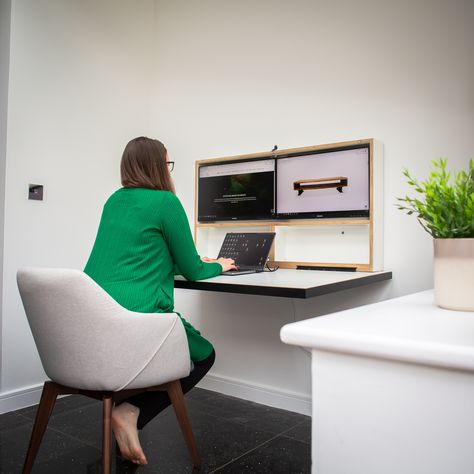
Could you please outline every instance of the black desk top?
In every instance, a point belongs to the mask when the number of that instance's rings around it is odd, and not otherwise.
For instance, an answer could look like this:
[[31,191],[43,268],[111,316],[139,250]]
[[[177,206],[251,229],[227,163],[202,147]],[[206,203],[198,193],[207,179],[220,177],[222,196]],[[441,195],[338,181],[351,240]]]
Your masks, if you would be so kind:
[[275,272],[269,272],[232,276],[221,275],[210,279],[193,282],[188,281],[180,276],[175,277],[175,288],[233,293],[272,296],[296,298],[309,298],[392,279],[392,272],[388,271],[376,272],[317,271],[313,270],[300,270],[280,269]]

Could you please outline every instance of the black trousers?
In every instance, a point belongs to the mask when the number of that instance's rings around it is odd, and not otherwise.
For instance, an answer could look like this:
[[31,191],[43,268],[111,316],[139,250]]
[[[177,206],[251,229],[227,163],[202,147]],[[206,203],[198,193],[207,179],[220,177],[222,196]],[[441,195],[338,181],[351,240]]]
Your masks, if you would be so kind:
[[[165,392],[145,392],[127,399],[125,401],[139,408],[140,412],[137,424],[138,429],[140,430],[157,415],[171,404],[168,394]],[[215,360],[215,350],[205,359],[198,362],[194,362],[194,367],[189,375],[181,380],[182,392],[186,393],[190,390],[203,378],[213,365]]]

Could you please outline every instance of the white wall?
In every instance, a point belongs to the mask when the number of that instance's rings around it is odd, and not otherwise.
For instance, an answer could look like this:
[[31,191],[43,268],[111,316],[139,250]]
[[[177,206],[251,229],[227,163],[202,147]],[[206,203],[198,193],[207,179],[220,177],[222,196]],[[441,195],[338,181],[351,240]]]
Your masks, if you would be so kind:
[[[266,387],[269,392],[294,392],[296,398],[287,405],[281,400],[274,403],[295,407],[310,395],[309,360],[303,352],[279,343],[279,327],[293,319],[321,314],[380,299],[425,289],[432,286],[431,240],[414,219],[403,214],[395,208],[396,197],[408,191],[401,173],[405,165],[417,176],[425,176],[431,159],[447,155],[453,167],[465,166],[473,153],[474,106],[472,88],[474,81],[473,35],[474,4],[467,0],[424,0],[392,2],[387,0],[287,1],[280,0],[227,2],[208,0],[193,3],[159,0],[156,30],[157,62],[153,116],[153,134],[165,141],[176,164],[175,175],[178,191],[192,220],[194,176],[193,162],[198,159],[270,150],[275,143],[284,148],[372,137],[382,141],[385,151],[385,266],[394,272],[393,282],[306,301],[293,301],[265,297],[177,291],[177,307],[215,343],[218,357],[207,386],[245,395],[228,381]],[[267,395],[249,391],[250,398],[263,400]]]
[[[431,241],[414,220],[400,213],[393,204],[406,190],[400,171],[405,165],[422,177],[428,169],[430,159],[448,155],[453,166],[465,165],[472,154],[474,60],[472,56],[474,10],[470,0],[359,1],[341,0],[302,1],[265,0],[178,2],[171,0],[89,0],[80,2],[56,0],[14,0],[12,5],[4,259],[1,410],[33,402],[38,393],[27,391],[44,379],[20,302],[14,276],[21,265],[83,266],[94,239],[101,206],[107,195],[118,186],[118,163],[125,141],[144,132],[163,140],[177,164],[174,173],[179,194],[192,220],[195,159],[269,150],[276,144],[281,148],[373,137],[384,143],[386,164],[385,239],[385,267],[394,271],[394,282],[303,301],[252,296],[176,291],[177,308],[214,342],[219,357],[206,386],[296,410],[308,411],[310,372],[308,354],[279,342],[279,328],[290,320],[317,315],[431,287]],[[26,199],[28,183],[45,184],[45,201],[35,202]]]
[[[6,169],[4,269],[2,393],[5,402],[10,392],[22,389],[33,386],[45,380],[21,304],[15,278],[17,269],[22,266],[58,266],[83,268],[94,240],[103,203],[108,195],[119,186],[119,163],[123,147],[130,138],[144,133],[147,129],[152,70],[154,4],[152,0],[133,2],[128,0],[74,1],[52,0],[14,0],[12,4],[10,81],[8,119],[8,140]],[[27,201],[28,183],[44,184],[44,201]]]
[[[10,47],[11,0],[0,0],[0,368],[2,359],[1,350],[2,345],[1,342],[2,329],[1,325],[3,293],[3,258],[4,236],[3,230],[4,226],[4,213],[5,195],[4,193],[5,181],[7,127],[8,86]],[[0,381],[0,392],[1,390],[1,379]]]

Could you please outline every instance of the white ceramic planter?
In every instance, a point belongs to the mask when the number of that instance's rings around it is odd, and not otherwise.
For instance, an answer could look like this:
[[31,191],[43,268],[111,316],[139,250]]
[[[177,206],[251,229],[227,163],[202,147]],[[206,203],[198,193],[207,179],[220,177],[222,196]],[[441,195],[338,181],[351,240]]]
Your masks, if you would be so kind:
[[435,300],[437,305],[443,308],[462,311],[474,311],[474,238],[460,238],[458,239],[434,239],[434,278]]

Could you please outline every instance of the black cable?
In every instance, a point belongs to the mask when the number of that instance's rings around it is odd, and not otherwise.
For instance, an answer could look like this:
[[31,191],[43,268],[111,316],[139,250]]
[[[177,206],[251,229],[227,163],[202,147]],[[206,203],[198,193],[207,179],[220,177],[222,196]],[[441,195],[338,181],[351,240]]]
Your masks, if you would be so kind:
[[269,263],[267,261],[265,265],[264,271],[270,272],[274,272],[278,270],[279,268],[279,266],[277,265],[273,267],[271,267],[267,264]]

